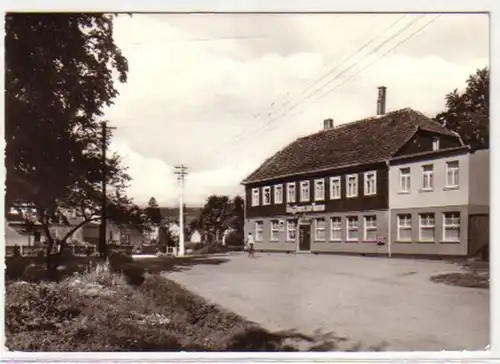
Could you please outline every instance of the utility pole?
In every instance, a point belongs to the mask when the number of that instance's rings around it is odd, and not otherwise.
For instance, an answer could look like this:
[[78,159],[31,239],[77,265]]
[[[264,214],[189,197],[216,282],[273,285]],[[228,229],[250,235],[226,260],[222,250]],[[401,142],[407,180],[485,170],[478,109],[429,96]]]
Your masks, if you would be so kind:
[[107,147],[108,134],[108,130],[115,129],[114,127],[108,127],[106,120],[101,123],[101,145],[102,161],[101,159],[102,167],[102,184],[101,207],[101,216],[99,230],[99,253],[101,257],[106,257],[106,242],[107,224],[106,226],[107,218],[107,193],[106,189],[107,185],[106,181],[107,177],[106,157]]
[[187,166],[182,164],[175,167],[175,172],[174,172],[177,176],[180,184],[180,188],[179,205],[180,203],[179,212],[179,222],[180,226],[179,237],[179,245],[178,256],[184,256],[185,252],[184,245],[184,206],[183,202],[184,188],[184,179],[187,174]]

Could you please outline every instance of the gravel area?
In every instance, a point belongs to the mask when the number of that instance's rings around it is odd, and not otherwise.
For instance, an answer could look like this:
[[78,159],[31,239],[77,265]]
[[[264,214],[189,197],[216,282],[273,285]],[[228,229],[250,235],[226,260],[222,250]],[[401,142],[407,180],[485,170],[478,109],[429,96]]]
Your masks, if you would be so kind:
[[331,255],[287,254],[267,254],[261,253],[253,260],[242,254],[229,255],[227,262],[219,265],[199,264],[182,271],[164,274],[194,292],[270,330],[297,330],[304,334],[331,333],[338,337],[338,349],[347,349],[357,343],[370,347],[396,351],[481,350],[489,344],[489,290],[450,286],[433,282],[429,279],[435,275],[462,271],[459,265],[443,261],[430,261],[422,260]]

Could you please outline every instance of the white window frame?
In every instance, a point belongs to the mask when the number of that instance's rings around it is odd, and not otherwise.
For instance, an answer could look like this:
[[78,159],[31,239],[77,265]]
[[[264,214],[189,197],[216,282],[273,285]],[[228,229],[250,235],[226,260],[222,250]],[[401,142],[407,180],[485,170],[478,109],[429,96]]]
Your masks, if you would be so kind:
[[[434,188],[434,165],[432,164],[425,164],[427,165],[422,165],[421,170],[422,168],[422,184],[421,189],[424,191],[432,191]],[[431,181],[430,186],[425,186],[426,176],[431,176],[427,178],[431,178],[428,180]],[[430,167],[432,169],[426,171],[426,167]]]
[[[377,229],[378,229],[377,224],[377,216],[375,215],[368,215],[363,217],[364,221],[364,229],[363,240],[366,241],[376,241]],[[367,235],[368,231],[372,231],[374,230],[375,232],[375,240],[368,240]],[[375,224],[375,226],[368,226],[367,222],[368,222],[370,218],[374,218]]]
[[[341,197],[341,177],[339,176],[335,176],[337,177],[330,177],[330,184],[329,188],[330,192],[330,198],[331,200],[340,199]],[[335,187],[338,188],[338,193],[339,194],[333,193],[337,191],[333,188]]]
[[[326,219],[323,217],[319,217],[314,219],[315,241],[325,241],[326,239]],[[318,231],[323,231],[324,237],[325,238],[321,239],[318,237]],[[319,228],[318,226],[318,222],[320,221],[323,221],[323,228]]]
[[[456,211],[452,212],[444,212],[442,215],[442,230],[443,234],[442,239],[445,242],[460,242],[461,230],[461,216],[460,212]],[[458,228],[458,239],[454,240],[455,239],[450,239],[446,237],[446,233],[447,229],[451,229],[452,227],[453,229]],[[453,218],[457,218],[459,222],[454,222],[450,224],[447,224],[446,221],[447,215],[454,215]]]
[[[297,237],[297,224],[295,220],[287,220],[286,225],[287,223],[287,231],[286,240],[289,241],[296,241]],[[290,234],[293,230],[295,233],[295,238],[291,238]],[[293,228],[290,227],[294,226],[293,227]]]
[[[398,214],[397,217],[397,241],[411,241],[412,231],[412,215],[410,214]],[[401,236],[401,230],[409,230],[410,232],[410,238],[408,239],[402,239]],[[405,221],[405,224],[401,224],[402,221]],[[407,220],[409,223],[409,225],[406,224]],[[402,219],[404,216],[404,220]]]
[[[300,202],[309,202],[310,200],[311,189],[310,188],[310,181],[308,180],[304,181],[301,181],[300,184]],[[305,195],[304,190],[305,186],[307,186],[307,192],[308,190],[307,196]]]
[[260,204],[260,189],[258,188],[252,188],[252,206],[259,206]]
[[[274,204],[282,204],[283,202],[283,186],[282,184],[278,184],[274,186]],[[279,190],[279,194],[278,192]]]
[[440,141],[439,137],[434,137],[432,141],[432,150],[435,151],[439,150],[440,148]]
[[279,241],[280,225],[279,220],[275,219],[274,219],[270,221],[270,241],[274,241],[273,242]]
[[400,192],[407,193],[411,191],[411,167],[404,167],[399,169],[399,179],[400,183],[399,184],[399,188]]
[[[435,240],[436,225],[435,214],[433,213],[421,213],[423,214],[419,214],[419,241],[426,242],[434,242]],[[422,239],[422,230],[425,229],[431,229],[431,227],[434,232],[433,234],[433,238],[431,239],[426,240]],[[434,224],[432,225],[423,225],[422,222],[424,215],[430,215],[432,216],[434,220]]]
[[[359,190],[358,183],[358,175],[356,174],[349,174],[347,175],[346,176],[346,197],[349,198],[353,198],[358,196],[358,188]],[[354,186],[355,186],[354,190],[354,194],[350,194],[350,189],[349,180],[350,178],[354,178]]]
[[[357,216],[347,216],[346,219],[346,241],[351,241],[349,242],[355,241],[359,241],[359,217]],[[349,233],[351,230],[355,230],[357,231],[357,235],[356,239],[351,239]],[[351,220],[352,219],[356,219],[356,227],[355,229],[351,227],[350,227],[349,223]]]
[[[458,160],[455,160],[451,161],[447,161],[445,165],[445,186],[448,188],[455,188],[459,187],[459,174],[460,164]],[[449,176],[449,172],[453,172],[455,181],[450,181],[453,183],[450,183]],[[451,164],[456,164],[456,166],[450,167]]]
[[[341,241],[342,239],[342,217],[338,216],[334,216],[330,218],[330,240],[333,241]],[[338,238],[334,238],[334,231],[336,232],[340,231],[340,237]],[[336,222],[340,221],[340,225],[336,226],[334,223],[334,219]]]
[[[262,188],[263,192],[262,193],[262,205],[265,206],[270,205],[272,201],[271,191],[271,187],[270,186],[266,186]],[[266,190],[268,193],[269,199],[270,200],[266,202]]]
[[[290,182],[288,183],[287,184],[287,203],[296,203],[297,198],[296,183],[294,182]],[[292,190],[293,188],[293,195],[291,194]],[[289,198],[292,197],[294,198]]]
[[[255,220],[255,240],[256,242],[260,242],[263,241],[264,223],[265,222],[261,220],[257,220],[256,222]],[[260,239],[259,237],[260,234]]]
[[[315,185],[314,198],[315,201],[324,201],[325,199],[325,192],[326,188],[325,183],[325,179],[323,178],[319,178],[321,179],[316,179],[314,182]],[[319,185],[320,186],[322,186],[322,193],[320,194],[318,194]]]
[[[377,191],[377,175],[376,171],[369,171],[364,173],[364,195],[367,196],[376,195]],[[368,178],[369,176],[373,176],[373,191],[369,191],[369,182]]]

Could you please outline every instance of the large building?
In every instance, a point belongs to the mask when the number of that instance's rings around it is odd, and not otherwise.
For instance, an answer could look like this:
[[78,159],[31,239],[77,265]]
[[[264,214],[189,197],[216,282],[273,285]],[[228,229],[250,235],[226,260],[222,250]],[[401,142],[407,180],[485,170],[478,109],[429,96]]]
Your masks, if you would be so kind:
[[[465,255],[472,251],[467,242],[468,231],[467,222],[471,213],[483,214],[488,212],[488,195],[477,196],[479,189],[487,190],[487,186],[480,187],[482,182],[470,182],[477,176],[487,172],[487,152],[481,151],[473,153],[462,142],[458,134],[433,121],[421,113],[409,108],[385,113],[385,88],[381,88],[376,116],[335,127],[333,120],[325,120],[323,130],[295,141],[268,159],[242,182],[245,187],[246,205],[245,230],[254,235],[256,250],[271,251],[321,253],[325,252],[387,254],[432,254]],[[460,224],[460,238],[440,239],[441,223]],[[440,185],[446,175],[454,184],[453,173],[459,173],[463,187]],[[401,191],[400,183],[408,183],[408,191]],[[403,178],[409,169],[411,183]],[[411,231],[402,229],[402,225],[411,227]],[[435,224],[434,233],[430,229],[431,223]],[[458,160],[460,172],[455,172]],[[435,185],[433,193],[428,187]],[[431,166],[436,175],[430,174]],[[422,230],[426,223],[429,230]],[[461,199],[454,199],[458,193]]]
[[422,132],[413,139],[420,139],[419,143],[410,142],[412,151],[409,146],[394,157],[390,162],[389,173],[389,205],[391,221],[391,249],[394,254],[402,253],[463,256],[468,255],[475,255],[477,251],[489,243],[489,150],[472,151],[464,146],[441,148],[442,139]]

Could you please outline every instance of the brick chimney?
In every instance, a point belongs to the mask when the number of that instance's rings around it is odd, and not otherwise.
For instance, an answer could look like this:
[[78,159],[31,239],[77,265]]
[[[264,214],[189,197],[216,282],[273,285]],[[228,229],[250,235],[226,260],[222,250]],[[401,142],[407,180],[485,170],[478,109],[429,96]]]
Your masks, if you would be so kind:
[[324,130],[332,129],[334,126],[334,120],[330,118],[329,119],[325,119],[323,123]]
[[378,89],[377,109],[377,115],[381,115],[385,114],[386,110],[386,93],[387,87],[383,86],[379,86]]

